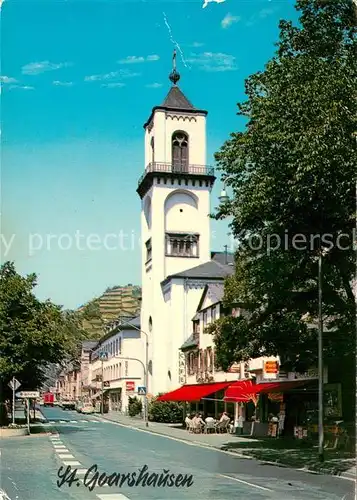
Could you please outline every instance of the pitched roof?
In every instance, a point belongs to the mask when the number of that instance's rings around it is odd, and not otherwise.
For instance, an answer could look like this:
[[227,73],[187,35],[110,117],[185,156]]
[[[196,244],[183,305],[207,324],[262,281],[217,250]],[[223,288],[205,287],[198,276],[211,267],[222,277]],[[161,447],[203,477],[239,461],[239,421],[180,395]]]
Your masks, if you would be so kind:
[[179,87],[173,85],[170,89],[162,104],[153,108],[151,113],[149,119],[145,122],[144,127],[145,128],[149,125],[156,110],[164,110],[171,111],[169,110],[178,111],[182,111],[187,113],[196,114],[200,114],[207,115],[208,113],[207,111],[194,107],[192,103],[188,100]]
[[207,295],[211,298],[212,302],[212,304],[215,304],[222,301],[224,294],[224,283],[222,282],[217,282],[219,283],[215,283],[207,284],[205,287],[200,300],[196,312],[197,310],[195,317],[200,315],[198,313],[202,310],[202,306]]
[[179,109],[188,110],[193,110],[195,109],[191,102],[188,100],[181,90],[176,86],[172,86],[161,106],[167,108]]
[[231,265],[227,265],[221,264],[214,260],[212,260],[205,263],[182,272],[172,275],[167,278],[193,278],[220,279],[222,280],[230,275],[234,274],[234,267]]
[[226,252],[211,252],[211,259],[216,261],[222,264],[234,264],[234,254]]
[[184,343],[180,348],[182,350],[188,349],[189,348],[198,346],[198,342],[197,338],[195,338],[194,334],[191,334],[191,335]]

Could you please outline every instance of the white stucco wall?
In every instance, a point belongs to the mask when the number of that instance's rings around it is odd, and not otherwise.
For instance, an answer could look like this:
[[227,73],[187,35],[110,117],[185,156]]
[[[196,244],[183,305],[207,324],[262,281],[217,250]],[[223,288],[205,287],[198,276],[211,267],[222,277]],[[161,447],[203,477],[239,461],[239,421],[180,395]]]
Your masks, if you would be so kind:
[[[149,358],[152,362],[153,376],[149,373],[148,392],[154,395],[174,389],[179,385],[179,348],[191,334],[191,320],[196,310],[202,290],[185,292],[182,281],[172,283],[165,295],[160,284],[169,276],[197,266],[210,260],[210,197],[211,187],[209,182],[190,178],[185,180],[173,177],[165,180],[158,175],[154,177],[152,186],[142,200],[141,229],[142,253],[142,297],[141,328],[150,334],[149,351]],[[154,137],[156,163],[171,163],[171,149],[172,136],[175,131],[184,131],[188,136],[188,153],[189,165],[206,166],[206,120],[204,115],[179,114],[157,110],[154,115],[151,127],[147,128],[145,134],[145,167],[152,162],[151,138]],[[166,233],[199,233],[199,257],[180,257],[166,256]],[[145,244],[151,237],[152,255],[151,262],[147,264],[147,253]],[[152,332],[149,332],[149,317],[153,322]]]
[[154,137],[155,151],[154,161],[160,163],[170,163],[172,159],[171,139],[174,132],[179,131],[183,131],[189,136],[189,165],[206,165],[206,117],[202,114],[188,114],[173,112],[167,112],[160,110],[156,110],[153,119],[153,126],[150,132],[147,127],[145,134],[145,166],[152,162],[151,141]]
[[[126,392],[126,381],[135,381],[135,393],[130,395],[137,395],[137,386],[144,386],[144,377],[143,368],[138,361],[124,359],[127,358],[135,358],[144,361],[145,355],[145,340],[137,330],[125,330],[114,334],[109,338],[99,347],[98,351],[105,351],[109,353],[108,361],[103,362],[104,375],[103,380],[110,382],[110,390],[122,388],[122,406],[123,410],[127,407],[129,395]],[[102,361],[98,359],[89,365],[89,377],[94,385],[101,388],[101,383],[97,383],[93,382],[97,374],[101,376],[102,370]],[[116,341],[120,342],[121,350],[116,349]],[[110,345],[112,348],[110,352]]]

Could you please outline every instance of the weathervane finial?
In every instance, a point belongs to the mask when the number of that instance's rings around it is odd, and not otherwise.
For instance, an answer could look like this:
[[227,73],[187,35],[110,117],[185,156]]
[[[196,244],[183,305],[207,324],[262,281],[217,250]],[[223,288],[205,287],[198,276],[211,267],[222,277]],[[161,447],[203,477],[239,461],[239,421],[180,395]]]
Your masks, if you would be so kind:
[[174,49],[173,54],[173,67],[172,71],[169,76],[170,81],[176,86],[177,83],[180,79],[180,74],[177,72],[176,67],[176,49]]

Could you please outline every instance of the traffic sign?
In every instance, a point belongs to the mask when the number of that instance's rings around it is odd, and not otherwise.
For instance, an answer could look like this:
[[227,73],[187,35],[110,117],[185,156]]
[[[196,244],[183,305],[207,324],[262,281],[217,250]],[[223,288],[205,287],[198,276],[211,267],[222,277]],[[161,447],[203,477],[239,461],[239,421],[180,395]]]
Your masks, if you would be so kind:
[[106,388],[110,387],[110,381],[104,381],[103,383],[103,387],[107,387]]
[[146,394],[146,387],[144,386],[138,386],[138,395],[142,395],[145,396]]
[[8,385],[11,389],[15,391],[18,390],[18,389],[21,385],[19,381],[15,378],[13,378],[9,383]]
[[135,392],[135,382],[133,381],[126,381],[126,393],[131,393]]
[[100,351],[99,358],[102,360],[108,360],[108,352],[103,352],[105,351],[101,352]]
[[16,394],[17,397],[22,398],[39,398],[40,396],[39,392],[37,391],[21,391]]

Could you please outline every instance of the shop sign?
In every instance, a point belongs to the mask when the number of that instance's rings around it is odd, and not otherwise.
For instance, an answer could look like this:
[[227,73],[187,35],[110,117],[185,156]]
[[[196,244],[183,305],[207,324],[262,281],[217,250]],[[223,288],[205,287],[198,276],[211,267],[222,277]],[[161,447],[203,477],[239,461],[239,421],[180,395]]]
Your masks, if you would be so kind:
[[[297,372],[289,372],[289,380],[311,380],[318,379],[318,372],[317,368],[312,368],[304,372],[301,373]],[[328,376],[327,372],[327,368],[325,366],[324,373],[324,383],[327,383]]]
[[279,368],[279,363],[276,361],[266,361],[264,362],[263,375],[264,379],[276,379],[278,378]]
[[135,392],[135,382],[133,381],[126,381],[126,393],[131,393]]
[[179,383],[183,385],[184,384],[186,383],[186,362],[185,355],[183,352],[179,352]]
[[241,367],[240,363],[238,364],[239,363],[235,363],[232,365],[231,366],[228,371],[230,373],[239,373],[240,375],[241,371]]

